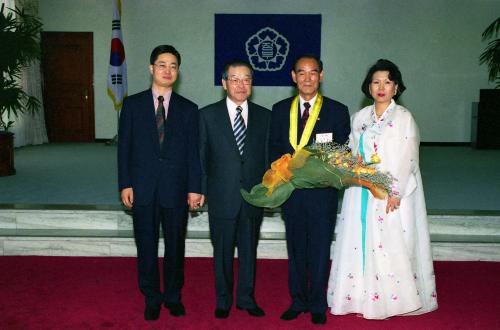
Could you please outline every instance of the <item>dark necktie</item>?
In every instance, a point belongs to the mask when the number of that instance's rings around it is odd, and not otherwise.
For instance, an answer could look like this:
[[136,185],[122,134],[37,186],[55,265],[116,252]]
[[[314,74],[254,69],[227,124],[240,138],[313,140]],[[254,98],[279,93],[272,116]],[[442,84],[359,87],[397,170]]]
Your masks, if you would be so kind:
[[160,147],[161,147],[164,139],[165,129],[164,131],[165,115],[165,111],[163,103],[164,99],[162,95],[158,96],[158,106],[156,112],[156,121],[159,138]]
[[236,116],[234,122],[234,127],[233,129],[236,142],[240,155],[243,155],[243,151],[245,143],[246,131],[246,129],[244,121],[242,117],[242,110],[243,110],[241,106],[239,106],[235,109],[237,110]]
[[301,118],[302,124],[302,129],[304,129],[306,125],[309,116],[309,112],[310,104],[307,102],[305,102],[304,105],[304,110]]

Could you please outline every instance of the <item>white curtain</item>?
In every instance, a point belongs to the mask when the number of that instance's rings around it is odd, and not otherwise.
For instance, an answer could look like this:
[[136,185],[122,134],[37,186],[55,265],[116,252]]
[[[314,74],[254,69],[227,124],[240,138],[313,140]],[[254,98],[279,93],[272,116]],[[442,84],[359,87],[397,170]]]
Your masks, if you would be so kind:
[[36,97],[42,104],[40,110],[33,115],[26,113],[19,116],[12,131],[15,134],[14,139],[14,146],[18,147],[26,145],[34,145],[46,143],[48,140],[45,124],[42,89],[41,90],[42,81],[39,61],[35,61],[28,67],[23,70],[21,81],[22,89],[30,95]]
[[[10,118],[15,121],[11,131],[15,134],[14,139],[14,147],[20,147],[26,145],[42,144],[48,142],[45,124],[43,103],[41,109],[33,116],[27,113],[21,115],[16,119]],[[30,95],[34,96],[42,103],[43,99],[42,90],[42,81],[39,61],[35,61],[28,67],[23,70],[20,83],[24,91]],[[36,14],[38,13],[38,0],[0,0],[8,8],[13,8],[16,6],[19,8],[25,8],[29,12]]]

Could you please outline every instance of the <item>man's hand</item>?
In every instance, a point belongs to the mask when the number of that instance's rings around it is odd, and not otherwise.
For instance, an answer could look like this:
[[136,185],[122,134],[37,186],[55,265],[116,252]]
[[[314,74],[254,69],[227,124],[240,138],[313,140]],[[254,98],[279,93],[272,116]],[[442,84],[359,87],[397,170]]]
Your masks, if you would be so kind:
[[131,188],[124,188],[121,192],[121,200],[124,205],[128,208],[132,208],[133,204],[134,197],[133,194],[133,189]]
[[400,199],[396,197],[392,196],[394,197],[389,197],[386,208],[386,214],[388,214],[390,212],[394,211],[399,208],[400,204]]
[[187,200],[187,202],[190,208],[195,210],[203,206],[205,200],[205,196],[201,194],[195,193],[188,193]]

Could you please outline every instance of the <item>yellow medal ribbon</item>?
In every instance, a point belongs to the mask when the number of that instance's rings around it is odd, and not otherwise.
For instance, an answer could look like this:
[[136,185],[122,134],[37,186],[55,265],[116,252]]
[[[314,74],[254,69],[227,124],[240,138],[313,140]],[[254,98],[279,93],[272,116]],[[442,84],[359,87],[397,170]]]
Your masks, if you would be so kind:
[[303,132],[301,136],[299,145],[297,145],[298,125],[299,98],[298,94],[292,102],[290,110],[290,119],[289,140],[292,147],[293,147],[296,152],[306,146],[309,140],[317,120],[322,107],[323,99],[320,93],[318,93],[313,107],[309,117],[307,121]]

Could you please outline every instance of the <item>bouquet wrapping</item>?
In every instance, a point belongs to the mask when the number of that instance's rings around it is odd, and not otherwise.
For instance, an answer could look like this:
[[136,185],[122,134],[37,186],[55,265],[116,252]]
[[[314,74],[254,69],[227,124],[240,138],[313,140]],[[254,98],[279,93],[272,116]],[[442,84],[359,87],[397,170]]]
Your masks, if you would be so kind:
[[363,186],[370,190],[373,196],[380,199],[384,199],[391,193],[392,185],[395,180],[390,174],[378,171],[374,166],[381,161],[377,154],[373,155],[369,162],[365,162],[359,157],[353,156],[347,145],[339,145],[333,142],[326,143],[315,143],[299,150],[292,155],[286,154],[271,164],[271,168],[265,173],[262,182],[252,188],[250,193],[241,188],[241,194],[246,201],[254,206],[270,208],[278,207],[286,201],[295,189],[320,188],[332,187],[340,189],[350,186]]

